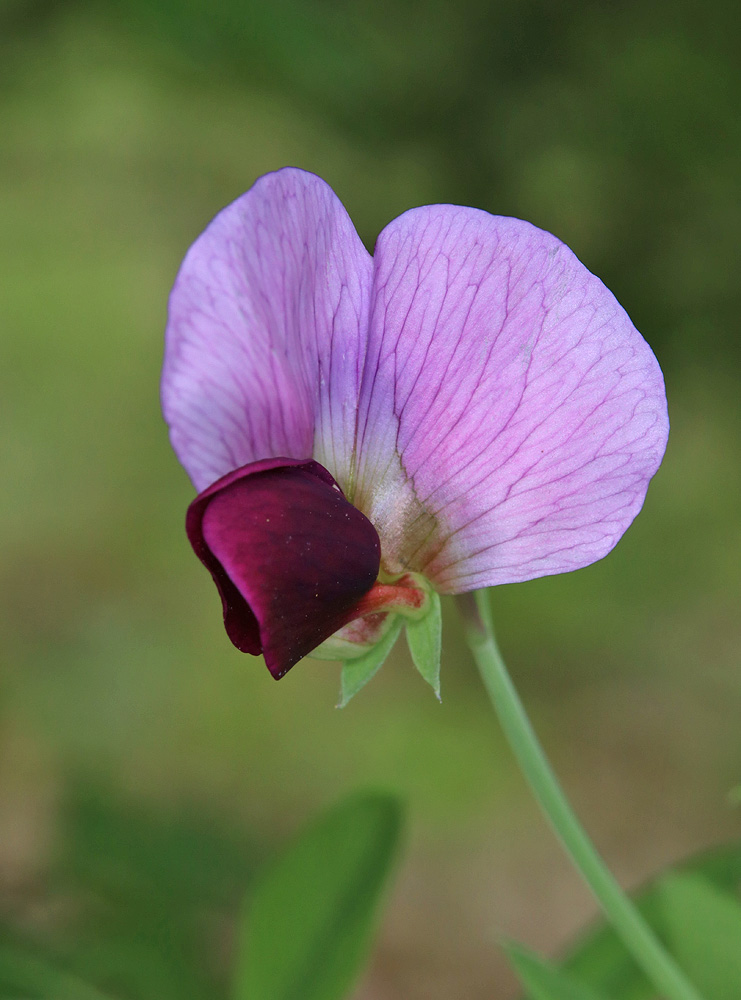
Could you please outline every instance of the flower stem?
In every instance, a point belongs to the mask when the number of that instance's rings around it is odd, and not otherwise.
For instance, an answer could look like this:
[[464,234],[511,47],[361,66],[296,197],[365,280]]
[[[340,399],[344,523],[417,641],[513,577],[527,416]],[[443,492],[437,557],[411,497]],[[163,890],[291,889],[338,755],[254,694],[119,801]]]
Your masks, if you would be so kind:
[[685,977],[613,877],[573,812],[545,755],[512,682],[495,640],[486,590],[458,597],[467,640],[487,691],[509,744],[537,800],[558,837],[626,947],[660,994],[668,1000],[701,1000],[700,995]]

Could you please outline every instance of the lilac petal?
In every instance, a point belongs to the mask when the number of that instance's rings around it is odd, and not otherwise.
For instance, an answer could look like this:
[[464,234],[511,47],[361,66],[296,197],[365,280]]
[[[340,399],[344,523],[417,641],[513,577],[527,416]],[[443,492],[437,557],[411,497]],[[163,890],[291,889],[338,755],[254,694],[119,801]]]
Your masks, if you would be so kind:
[[394,571],[407,568],[426,573],[441,592],[458,592],[572,570],[601,558],[613,547],[637,513],[664,452],[668,428],[663,378],[652,352],[609,291],[555,237],[524,222],[455,206],[432,206],[407,212],[388,226],[378,239],[368,351],[358,416],[358,481],[354,500],[373,521],[382,539],[384,568]]
[[372,263],[341,203],[326,183],[310,173],[289,168],[262,177],[249,191],[221,212],[192,246],[181,267],[170,298],[162,388],[163,409],[175,451],[199,491],[235,468],[269,457],[315,458],[330,467],[343,486],[350,480],[357,399],[364,357]]
[[374,585],[380,565],[380,544],[376,531],[363,514],[347,502],[331,475],[316,462],[276,459],[254,463],[229,474],[200,494],[189,508],[186,527],[195,552],[210,571],[222,597],[226,630],[233,643],[242,651],[263,655],[273,677],[280,678],[299,660],[355,617],[358,604]]

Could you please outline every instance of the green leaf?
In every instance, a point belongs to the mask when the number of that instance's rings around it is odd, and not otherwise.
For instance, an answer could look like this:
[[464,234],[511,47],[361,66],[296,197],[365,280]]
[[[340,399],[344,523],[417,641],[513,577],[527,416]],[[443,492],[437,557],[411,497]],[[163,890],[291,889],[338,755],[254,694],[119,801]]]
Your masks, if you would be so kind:
[[396,853],[401,826],[401,810],[397,799],[383,794],[368,794],[347,799],[316,822],[274,862],[258,882],[239,932],[237,966],[232,995],[233,1000],[340,1000],[351,989],[366,957],[375,923],[380,898]]
[[530,1000],[608,1000],[605,994],[597,992],[581,983],[570,975],[556,968],[528,950],[516,944],[508,944],[504,947],[521,983],[526,990]]
[[396,616],[389,629],[381,639],[363,656],[348,661],[343,664],[341,675],[341,689],[339,707],[345,707],[354,695],[376,674],[387,658],[397,639],[404,620],[400,616]]
[[737,1000],[741,995],[741,906],[733,896],[713,886],[700,874],[669,875],[659,884],[658,897],[664,920],[670,948],[682,967],[701,992],[715,1000]]
[[111,1000],[110,996],[69,973],[58,968],[47,960],[18,947],[2,944],[0,948],[0,988],[5,996],[11,995],[7,991],[21,992],[24,996],[47,1000],[52,997],[56,1000]]
[[406,635],[411,656],[415,666],[424,679],[431,685],[439,701],[440,699],[440,670],[442,623],[440,596],[430,589],[429,598],[429,610],[420,620],[406,619]]
[[[654,1000],[655,992],[611,927],[600,922],[574,950],[564,964],[565,968],[578,979],[621,1000]],[[692,856],[675,869],[681,872],[699,875],[722,893],[736,892],[741,886],[741,842],[734,843]],[[654,880],[635,895],[638,909],[663,942],[669,945],[666,911],[661,901],[661,880]]]

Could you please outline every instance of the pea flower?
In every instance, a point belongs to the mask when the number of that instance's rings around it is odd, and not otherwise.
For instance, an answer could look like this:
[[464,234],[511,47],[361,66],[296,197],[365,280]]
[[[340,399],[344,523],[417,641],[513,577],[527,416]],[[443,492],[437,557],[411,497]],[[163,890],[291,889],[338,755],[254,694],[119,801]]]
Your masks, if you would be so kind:
[[162,384],[163,409],[175,451],[199,493],[188,510],[186,528],[195,552],[209,569],[222,598],[226,631],[238,649],[263,656],[276,679],[311,651],[347,659],[378,643],[397,615],[422,616],[434,594],[454,594],[581,568],[608,554],[637,514],[665,449],[668,426],[663,378],[655,357],[611,293],[557,238],[525,222],[466,207],[439,204],[409,210],[384,228],[371,257],[331,187],[313,174],[290,167],[265,176],[216,217],[188,251],[171,293]]

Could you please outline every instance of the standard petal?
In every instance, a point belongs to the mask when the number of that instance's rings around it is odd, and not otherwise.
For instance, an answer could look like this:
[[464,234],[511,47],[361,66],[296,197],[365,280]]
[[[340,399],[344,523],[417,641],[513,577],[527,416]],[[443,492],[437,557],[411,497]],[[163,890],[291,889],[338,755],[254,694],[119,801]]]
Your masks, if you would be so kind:
[[162,386],[163,409],[175,451],[199,491],[227,473],[250,462],[278,456],[306,459],[312,456],[330,469],[344,488],[350,476],[359,386],[364,357],[372,263],[341,203],[326,183],[311,173],[289,168],[262,177],[249,191],[221,212],[191,247],[181,267],[170,298]]
[[668,429],[663,377],[652,352],[610,292],[557,238],[524,222],[455,206],[433,206],[409,211],[386,227],[377,244],[369,342],[358,417],[358,479],[353,501],[370,517],[381,535],[385,568],[424,571],[442,592],[458,592],[572,570],[601,558],[613,547],[641,507],[648,483],[663,457]]
[[222,478],[198,496],[189,508],[186,525],[193,549],[211,573],[222,598],[225,626],[229,637],[240,650],[254,654],[263,653],[270,672],[279,679],[288,669],[355,617],[376,580],[380,561],[380,545],[377,533],[365,516],[347,502],[331,475],[319,463],[278,459],[253,463]]

